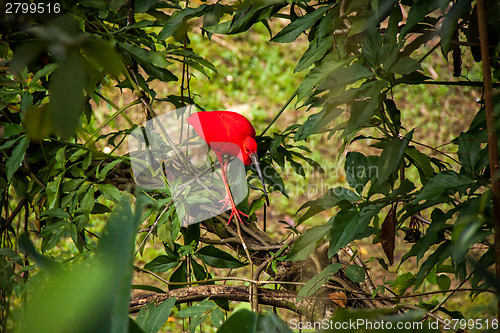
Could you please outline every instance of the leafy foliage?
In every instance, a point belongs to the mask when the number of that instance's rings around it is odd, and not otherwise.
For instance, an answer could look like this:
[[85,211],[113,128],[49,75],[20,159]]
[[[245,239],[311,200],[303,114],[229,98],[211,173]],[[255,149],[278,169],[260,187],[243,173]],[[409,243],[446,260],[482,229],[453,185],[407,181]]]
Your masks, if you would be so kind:
[[[323,133],[339,134],[343,141],[342,151],[357,141],[373,148],[371,155],[349,150],[345,162],[346,187],[333,187],[322,196],[302,204],[297,226],[318,214],[329,214],[325,223],[310,228],[295,239],[291,248],[283,247],[268,262],[276,272],[277,261],[304,261],[327,241],[328,259],[333,261],[339,250],[356,240],[370,237],[382,243],[390,264],[394,260],[396,229],[405,231],[413,245],[402,257],[401,264],[415,256],[419,271],[400,275],[390,285],[399,296],[408,289],[422,290],[426,280],[444,292],[450,288],[451,276],[472,284],[472,295],[497,286],[488,268],[495,262],[491,242],[494,233],[486,117],[482,100],[471,124],[452,142],[457,152],[456,159],[434,147],[432,156],[423,153],[423,146],[413,139],[414,130],[405,127],[404,116],[392,94],[398,86],[443,84],[478,85],[464,80],[446,82],[434,81],[424,67],[427,56],[438,49],[447,60],[451,52],[455,68],[461,69],[460,52],[468,51],[479,62],[477,5],[470,1],[244,1],[240,3],[208,2],[101,0],[76,2],[63,0],[61,13],[46,21],[37,16],[2,16],[1,34],[0,137],[0,196],[2,247],[0,251],[3,329],[13,329],[14,321],[8,314],[13,296],[32,300],[21,313],[20,331],[57,331],[70,326],[88,330],[157,332],[174,311],[178,317],[189,318],[191,331],[209,319],[222,332],[245,328],[249,331],[290,331],[276,316],[239,310],[225,321],[221,309],[228,309],[227,303],[205,300],[176,312],[173,297],[157,305],[150,303],[130,322],[127,314],[132,274],[134,239],[139,222],[145,231],[138,235],[140,255],[151,233],[163,243],[164,251],[141,268],[153,274],[169,273],[170,291],[192,282],[211,284],[214,271],[244,268],[247,263],[215,245],[203,245],[199,225],[181,226],[182,207],[174,207],[169,191],[135,188],[130,173],[130,159],[123,145],[140,122],[155,117],[154,108],[165,102],[177,108],[192,104],[203,110],[203,97],[188,89],[193,70],[209,78],[218,71],[211,61],[198,55],[189,37],[198,32],[209,39],[216,34],[241,34],[261,23],[269,30],[271,43],[293,43],[305,33],[310,44],[293,71],[307,73],[294,94],[296,108],[311,113],[303,123],[291,124],[285,131],[257,137],[265,181],[271,191],[289,196],[281,173],[288,165],[304,178],[303,163],[321,169],[308,155],[307,141]],[[365,271],[360,265],[331,263],[316,274],[295,295],[309,297],[340,270],[355,284],[364,281]],[[491,68],[496,87],[500,78],[498,47],[500,13],[495,1],[487,1]],[[163,98],[157,88],[160,82],[180,84],[180,92]],[[265,200],[261,197],[244,206],[253,223]],[[113,97],[117,92],[133,96],[133,100],[124,106],[115,105]],[[392,320],[421,320],[426,313],[418,310]],[[104,122],[95,103],[106,103],[112,112]],[[115,118],[123,121],[119,131],[102,133]],[[343,320],[359,314],[342,310],[335,313],[334,320]],[[372,318],[388,315],[382,310],[360,314]],[[128,203],[133,198],[145,203],[132,211]],[[280,31],[276,31],[275,17],[288,22]],[[48,321],[39,315],[47,307],[50,327],[38,326]],[[478,254],[473,248],[479,242],[490,248]],[[500,118],[500,98],[495,97],[495,117]],[[145,116],[135,110],[135,105],[143,105]],[[182,77],[176,76],[176,66],[183,66]],[[62,254],[69,241],[73,250]],[[88,310],[90,298],[98,305]],[[93,285],[110,286],[101,290],[93,289]],[[447,315],[448,311],[441,303],[438,309]],[[60,307],[67,309],[61,316],[56,310]],[[430,51],[420,58],[418,51]],[[29,256],[22,258],[19,247]],[[254,170],[248,178],[257,178]]]

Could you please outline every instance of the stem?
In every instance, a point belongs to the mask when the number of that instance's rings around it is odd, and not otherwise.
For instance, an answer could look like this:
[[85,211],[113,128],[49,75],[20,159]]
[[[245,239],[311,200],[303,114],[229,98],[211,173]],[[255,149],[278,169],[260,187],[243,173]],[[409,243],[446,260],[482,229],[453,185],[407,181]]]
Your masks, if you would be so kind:
[[[491,68],[488,44],[487,26],[484,0],[477,0],[477,9],[479,33],[481,48],[482,66],[483,72],[484,98],[488,138],[488,147],[490,167],[491,184],[491,188],[493,204],[494,226],[495,236],[495,253],[496,271],[497,285],[500,278],[500,186],[498,180],[498,169],[499,171],[497,139],[495,128],[494,107],[493,100]],[[497,290],[497,318],[500,319],[500,298],[498,298],[498,288]]]
[[[479,87],[483,87],[483,82],[473,81],[438,81],[432,80],[434,81],[411,82],[407,82],[403,81],[399,82],[402,83],[410,85],[418,85],[422,84],[433,85],[456,86],[462,86]],[[490,80],[491,87],[500,88],[500,83],[491,84]],[[491,78],[491,73],[490,76]]]
[[96,93],[99,97],[105,101],[110,105],[117,111],[107,119],[104,123],[100,125],[98,129],[86,140],[85,145],[87,145],[90,141],[93,138],[100,133],[101,130],[115,118],[119,115],[123,114],[125,119],[126,119],[130,126],[131,126],[135,125],[131,121],[123,112],[132,106],[140,103],[140,101],[136,100],[121,108],[120,108],[116,105],[110,100],[98,93]]
[[281,109],[267,126],[260,135],[261,136],[263,136],[269,129],[284,111],[296,96],[297,94],[297,89],[293,94]]

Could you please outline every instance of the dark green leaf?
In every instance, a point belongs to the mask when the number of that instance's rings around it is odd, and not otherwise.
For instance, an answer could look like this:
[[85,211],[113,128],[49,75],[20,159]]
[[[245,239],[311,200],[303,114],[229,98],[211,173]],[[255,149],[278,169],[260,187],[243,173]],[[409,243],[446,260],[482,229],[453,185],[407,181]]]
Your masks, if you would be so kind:
[[286,259],[289,261],[293,261],[306,260],[311,253],[316,249],[316,244],[318,240],[323,239],[330,229],[332,225],[331,220],[323,225],[315,226],[306,230],[293,245],[291,250]]
[[379,57],[379,53],[382,45],[383,39],[381,34],[375,29],[369,29],[366,34],[361,52],[361,54],[366,62],[373,68],[377,68],[380,64]]
[[228,31],[224,33],[233,34],[240,33],[246,31],[254,25],[255,23],[260,22],[269,18],[275,13],[276,13],[287,4],[283,1],[279,0],[269,0],[267,1],[243,1],[234,14],[228,30]]
[[159,331],[164,324],[168,320],[171,310],[175,304],[176,298],[172,297],[161,302],[158,306],[154,306],[153,303],[149,303],[148,306],[142,308],[139,312],[136,319],[137,324],[140,326],[145,333],[155,333]]
[[96,38],[85,41],[82,46],[85,53],[90,58],[116,78],[117,78],[125,72],[125,67],[123,64],[121,59],[115,51],[112,46],[110,42],[100,39]]
[[452,234],[452,257],[455,263],[457,264],[465,262],[466,258],[465,257],[471,246],[483,240],[487,236],[491,234],[491,230],[481,230],[486,221],[484,214],[485,208],[484,203],[490,200],[490,193],[485,193],[478,197],[468,200],[457,219],[453,227]]
[[401,275],[398,275],[396,279],[391,283],[393,290],[397,295],[401,295],[410,287],[415,283],[415,276],[410,272],[408,272]]
[[23,128],[20,125],[12,123],[1,123],[3,130],[3,138],[8,138],[12,136],[15,136],[23,132]]
[[345,137],[353,132],[359,128],[367,122],[378,109],[380,105],[377,99],[370,98],[369,100],[355,101],[351,104],[351,108],[350,112],[351,114],[346,127],[342,135]]
[[482,156],[481,151],[481,143],[476,136],[466,133],[461,133],[458,139],[459,143],[458,151],[457,152],[458,158],[465,172],[466,172],[473,178],[479,173],[480,169],[484,168],[488,164],[488,160]]
[[411,6],[408,15],[406,23],[401,30],[399,39],[402,40],[407,33],[411,31],[412,28],[422,21],[427,14],[435,10],[439,7],[440,2],[445,2],[442,0],[437,1],[433,0],[418,0]]
[[305,77],[296,91],[297,95],[297,101],[301,101],[305,97],[309,96],[310,94],[316,86],[324,81],[330,74],[343,67],[349,64],[348,60],[339,61],[339,60],[327,56],[323,60],[320,65],[313,68]]
[[427,155],[420,152],[414,147],[408,147],[405,152],[405,155],[410,161],[416,167],[419,172],[420,177],[422,184],[426,184],[428,179],[430,179],[435,173],[433,168],[431,164],[431,159]]
[[256,332],[257,326],[258,315],[250,310],[245,309],[241,309],[233,313],[222,325],[217,331],[217,333],[223,333],[246,332],[250,332],[252,333]]
[[473,183],[473,180],[463,175],[459,174],[452,170],[447,170],[437,174],[429,180],[422,190],[415,198],[412,203],[417,203],[422,200],[427,200],[436,198],[440,196],[445,192],[450,194],[454,193],[464,186],[467,186]]
[[327,107],[324,107],[321,112],[310,116],[308,118],[297,131],[294,138],[295,141],[305,140],[307,138],[312,135],[320,132],[324,128],[328,126],[332,120],[336,119],[344,110],[337,108],[332,109]]
[[215,328],[219,328],[223,323],[225,319],[223,312],[219,309],[221,308],[215,308],[211,313],[211,321]]
[[466,13],[470,13],[472,0],[457,0],[452,6],[448,12],[444,15],[444,19],[440,29],[439,30],[441,38],[441,46],[443,54],[447,54],[450,50],[450,44],[452,37],[456,30],[460,18]]
[[176,315],[177,316],[182,318],[189,317],[193,317],[198,316],[204,313],[213,309],[217,308],[217,306],[213,301],[206,299],[204,300],[198,304],[191,306],[190,306],[179,311]]
[[412,73],[413,72],[420,70],[422,70],[420,63],[416,60],[412,58],[408,57],[403,57],[399,59],[393,64],[388,69],[389,72],[403,75]]
[[54,130],[64,138],[68,138],[73,134],[77,127],[83,110],[84,100],[85,74],[83,68],[81,56],[78,54],[70,54],[61,64],[59,68],[51,75],[50,88],[50,117]]
[[372,171],[371,170],[374,166],[370,165],[366,156],[358,152],[348,152],[346,156],[345,166],[344,168],[347,182],[351,187],[355,189],[357,193],[361,195],[363,189],[368,181],[370,180]]
[[310,207],[303,216],[302,215],[298,221],[298,225],[299,224],[313,216],[327,209],[330,209],[343,203],[347,203],[360,200],[360,197],[350,190],[342,187],[338,187],[329,189],[327,193],[318,199],[312,200],[307,202],[300,207],[298,211],[299,211],[305,208]]
[[450,241],[446,241],[439,246],[427,259],[421,266],[416,276],[415,284],[415,288],[419,288],[425,278],[432,270],[436,265],[440,265],[443,261],[450,257],[451,251]]
[[114,186],[110,184],[97,184],[96,187],[105,198],[112,201],[116,203],[120,201],[122,197],[122,195],[118,189]]
[[371,219],[380,212],[380,206],[378,205],[365,206],[360,212],[356,207],[348,210],[341,210],[333,219],[333,225],[329,233],[330,244],[328,252],[328,256],[331,257],[336,254],[339,249],[345,246],[362,235],[363,235]]
[[380,157],[379,164],[379,171],[377,180],[378,184],[381,184],[389,178],[396,172],[400,169],[404,159],[404,154],[407,147],[412,138],[413,134],[413,130],[408,132],[403,139],[398,138],[394,138],[389,141],[385,146],[383,151]]
[[312,12],[308,13],[294,21],[287,26],[275,36],[270,40],[274,42],[285,43],[289,43],[293,41],[302,33],[306,30],[310,28],[333,6],[328,4],[327,6],[318,7]]
[[343,265],[339,263],[334,263],[326,267],[318,274],[313,277],[302,287],[297,295],[297,299],[302,299],[303,297],[307,297],[312,296],[315,292],[321,288],[323,284],[327,282],[330,276],[334,274],[341,269]]
[[237,268],[241,267],[245,265],[226,252],[223,251],[217,248],[212,245],[208,245],[196,251],[196,256],[203,260],[207,265],[218,268]]
[[440,274],[436,276],[436,282],[440,290],[443,291],[449,290],[451,285],[451,281],[450,277],[444,274]]
[[130,287],[133,289],[138,290],[142,290],[149,291],[157,293],[167,293],[164,290],[154,286],[150,285],[142,285],[134,284]]
[[179,258],[169,256],[165,255],[160,255],[145,265],[144,268],[149,270],[155,273],[165,272],[177,266],[179,262]]
[[179,11],[177,11],[169,18],[161,31],[159,32],[158,37],[159,40],[164,40],[174,34],[178,28],[188,20],[194,17],[201,16],[207,5],[204,4],[196,8],[187,7]]
[[345,273],[351,281],[355,282],[356,283],[361,283],[365,281],[365,270],[361,267],[357,265],[349,265],[349,266],[345,268]]
[[10,182],[15,172],[18,170],[22,163],[26,153],[28,147],[30,142],[28,137],[24,135],[21,138],[18,143],[14,148],[11,155],[6,159],[5,165],[7,181]]

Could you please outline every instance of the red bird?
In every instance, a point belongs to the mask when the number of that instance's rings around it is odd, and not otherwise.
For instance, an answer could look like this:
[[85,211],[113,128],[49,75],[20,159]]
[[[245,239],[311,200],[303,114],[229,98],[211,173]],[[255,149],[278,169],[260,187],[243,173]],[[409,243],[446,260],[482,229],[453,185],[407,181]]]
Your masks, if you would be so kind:
[[226,191],[223,209],[228,205],[231,205],[232,211],[228,223],[229,223],[234,215],[241,223],[242,221],[240,214],[247,216],[236,208],[228,183],[226,173],[229,159],[224,160],[224,155],[229,155],[236,156],[246,165],[253,163],[257,171],[262,184],[267,204],[269,205],[266,188],[264,182],[257,154],[257,144],[255,140],[255,130],[251,123],[243,116],[238,113],[230,111],[214,111],[210,112],[198,112],[190,115],[187,121],[195,130],[198,135],[209,145],[216,155],[221,165],[221,172]]

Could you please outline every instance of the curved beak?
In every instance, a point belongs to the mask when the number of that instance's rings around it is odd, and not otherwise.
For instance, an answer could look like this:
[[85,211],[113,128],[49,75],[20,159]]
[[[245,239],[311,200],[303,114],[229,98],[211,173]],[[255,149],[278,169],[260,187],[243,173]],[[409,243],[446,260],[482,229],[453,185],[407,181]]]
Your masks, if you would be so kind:
[[262,184],[267,206],[269,206],[269,201],[266,188],[263,177],[260,167],[260,165],[257,154],[255,153],[249,155],[252,161],[252,162],[256,169]]

